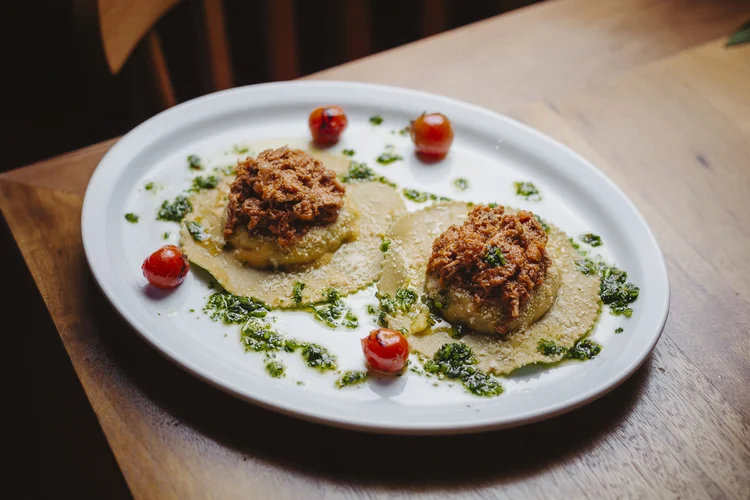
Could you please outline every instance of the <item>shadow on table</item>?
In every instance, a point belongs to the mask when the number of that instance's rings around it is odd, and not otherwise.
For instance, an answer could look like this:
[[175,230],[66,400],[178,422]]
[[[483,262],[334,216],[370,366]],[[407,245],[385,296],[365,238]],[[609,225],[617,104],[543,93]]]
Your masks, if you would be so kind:
[[632,410],[651,371],[651,358],[629,379],[611,393],[582,408],[550,420],[512,429],[470,435],[448,436],[399,436],[377,435],[339,429],[298,420],[245,403],[202,382],[170,362],[149,346],[123,321],[90,280],[93,309],[101,339],[123,377],[130,380],[148,399],[165,412],[163,418],[175,426],[184,425],[201,435],[241,454],[241,459],[248,457],[273,463],[278,467],[312,475],[332,481],[376,485],[380,488],[417,488],[422,491],[435,487],[458,487],[466,483],[515,481],[550,468],[561,461],[583,454],[616,429]]

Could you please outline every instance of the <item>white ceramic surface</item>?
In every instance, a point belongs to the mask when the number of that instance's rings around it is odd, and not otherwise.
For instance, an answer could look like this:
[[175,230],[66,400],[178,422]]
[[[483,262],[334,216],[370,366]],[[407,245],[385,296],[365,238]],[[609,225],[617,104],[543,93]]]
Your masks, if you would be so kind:
[[[586,404],[617,386],[639,367],[656,344],[668,314],[669,284],[663,256],[643,218],[619,188],[592,165],[566,147],[524,125],[484,109],[448,98],[399,88],[343,82],[295,82],[250,86],[217,93],[183,103],[150,119],[122,138],[100,162],[87,188],[82,217],[83,244],[93,273],[105,295],[131,326],[159,351],[188,371],[238,397],[276,411],[335,426],[380,432],[424,434],[471,432],[518,425],[547,418]],[[631,318],[611,316],[605,308],[593,337],[604,346],[601,354],[590,362],[566,362],[559,366],[526,368],[502,381],[506,393],[496,398],[479,398],[465,392],[460,383],[441,382],[411,373],[392,380],[371,378],[363,386],[335,389],[336,374],[320,374],[304,366],[297,354],[281,354],[288,371],[286,378],[273,379],[265,372],[263,354],[243,352],[237,327],[214,323],[201,312],[211,278],[194,266],[185,283],[171,293],[157,293],[148,286],[139,269],[144,258],[166,242],[178,243],[178,224],[155,220],[158,205],[187,188],[194,174],[185,163],[188,154],[198,154],[213,168],[236,163],[233,145],[256,145],[281,137],[303,145],[308,140],[307,116],[316,106],[333,103],[345,107],[350,125],[334,152],[347,148],[356,150],[355,160],[364,161],[403,187],[416,188],[459,199],[501,203],[532,210],[574,236],[588,231],[601,235],[605,244],[595,252],[629,272],[629,280],[642,287]],[[337,355],[342,369],[364,369],[359,342],[374,326],[364,307],[376,302],[371,288],[348,297],[360,319],[359,330],[331,331],[303,312],[276,313],[275,329],[297,339],[319,342]],[[442,112],[452,119],[456,138],[449,157],[439,164],[424,165],[414,158],[410,140],[397,132],[424,110]],[[526,201],[515,195],[513,182],[532,180],[542,192],[542,202]],[[405,160],[381,167],[374,161],[387,144],[392,144]],[[468,178],[471,188],[459,193],[452,183],[458,177]],[[123,220],[126,212],[138,213],[141,222],[134,225]],[[370,125],[369,116],[379,114],[385,118],[381,126]],[[157,188],[148,192],[143,187],[150,180]],[[625,332],[613,334],[620,325]]]

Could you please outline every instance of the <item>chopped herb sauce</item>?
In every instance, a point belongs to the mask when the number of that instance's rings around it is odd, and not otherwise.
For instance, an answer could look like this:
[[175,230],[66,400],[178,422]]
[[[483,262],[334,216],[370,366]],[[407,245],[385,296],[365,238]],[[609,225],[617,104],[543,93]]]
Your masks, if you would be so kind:
[[460,343],[449,343],[440,347],[433,357],[424,364],[425,373],[436,375],[440,378],[459,379],[466,389],[475,395],[491,397],[501,394],[503,390],[498,380],[493,376],[482,371],[475,366],[478,362],[470,347]]
[[336,381],[336,387],[340,389],[347,386],[360,384],[366,380],[368,376],[368,372],[348,370]]
[[379,164],[388,165],[394,162],[403,160],[402,156],[395,153],[395,148],[391,145],[387,145],[384,152],[380,154],[380,155],[376,160]]
[[341,177],[342,182],[349,183],[372,181],[380,183],[395,188],[396,184],[384,177],[376,174],[366,163],[351,161],[347,173]]
[[126,213],[124,216],[125,220],[131,223],[138,223],[139,221],[139,216],[133,213]]
[[201,158],[196,155],[189,155],[187,158],[188,165],[190,169],[196,170],[200,170],[203,168],[202,165]]
[[383,239],[383,240],[381,243],[380,248],[381,252],[387,252],[390,246],[391,242],[391,241],[387,239]]
[[208,236],[203,227],[200,223],[193,221],[185,221],[185,225],[188,231],[194,240],[199,242],[205,240],[207,236]]
[[588,233],[580,235],[579,239],[583,242],[593,247],[597,247],[603,244],[601,237],[592,233]]
[[528,200],[532,200],[537,201],[541,200],[540,194],[537,188],[533,183],[526,181],[522,182],[516,182],[514,183],[517,195],[523,197]]
[[146,189],[144,190],[150,191],[154,189],[155,187],[155,186],[154,182],[147,182],[144,187]]
[[309,367],[315,368],[321,371],[326,371],[336,369],[336,358],[331,353],[321,346],[316,344],[306,344],[303,348],[301,353],[303,358]]
[[490,246],[485,254],[482,258],[483,261],[489,264],[493,267],[505,266],[506,260],[501,248],[496,246]]
[[273,359],[267,359],[265,366],[266,371],[274,378],[282,378],[285,374],[285,365],[280,361]]
[[409,134],[410,132],[410,125],[409,127],[408,125],[398,131],[399,135],[405,136]]
[[170,232],[165,232],[163,235],[163,239],[166,240],[169,238],[170,234]]
[[468,180],[464,178],[458,178],[453,181],[453,183],[454,187],[459,191],[465,191],[470,188],[470,184]]
[[344,156],[352,157],[356,154],[355,150],[351,149],[345,149],[341,151]]
[[292,294],[292,298],[295,305],[299,307],[301,305],[303,297],[303,291],[307,284],[300,282],[295,282],[293,286]]
[[203,309],[204,314],[209,314],[211,319],[215,321],[221,321],[226,324],[242,324],[253,318],[263,318],[267,316],[269,309],[264,303],[254,298],[238,296],[227,292],[214,292],[208,297],[207,302]]
[[195,177],[192,182],[191,192],[197,192],[203,189],[212,189],[216,188],[220,180],[219,176],[213,175],[204,177],[200,176]]
[[617,334],[621,333],[625,330],[621,327],[618,327],[619,328],[615,329],[615,332],[613,333]]
[[429,201],[451,201],[449,197],[440,196],[430,193],[411,189],[403,188],[403,194],[405,198],[416,203],[423,203]]
[[600,297],[603,303],[610,306],[610,312],[614,315],[623,315],[627,317],[631,317],[633,310],[629,305],[637,299],[639,294],[639,287],[627,281],[627,273],[614,266],[607,266],[603,261],[595,261],[589,258],[579,260],[575,262],[579,271],[585,275],[589,275],[598,274],[600,278]]
[[384,120],[382,116],[378,115],[374,115],[369,118],[370,123],[377,126],[382,124]]
[[249,148],[248,146],[240,145],[235,144],[232,150],[234,154],[245,154],[249,152]]
[[180,222],[186,214],[192,211],[193,207],[189,199],[184,194],[179,194],[171,204],[166,199],[162,204],[160,209],[157,215],[157,219],[165,221]]
[[562,355],[562,359],[568,359],[587,360],[595,357],[601,352],[602,346],[595,341],[588,339],[581,339],[576,342],[572,348],[568,348],[563,346],[558,346],[553,340],[540,340],[537,346],[537,351],[546,356],[553,356]]
[[351,310],[350,306],[342,300],[339,292],[332,288],[328,288],[324,293],[324,302],[320,305],[315,305],[311,306],[312,311],[315,318],[325,323],[332,328],[336,328],[342,325],[350,329],[358,327],[359,323],[358,319]]

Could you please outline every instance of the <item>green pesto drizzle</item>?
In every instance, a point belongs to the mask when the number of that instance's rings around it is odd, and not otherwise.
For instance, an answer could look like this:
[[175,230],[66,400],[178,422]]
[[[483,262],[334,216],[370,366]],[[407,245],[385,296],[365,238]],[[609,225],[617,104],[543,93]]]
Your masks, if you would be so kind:
[[489,264],[493,267],[505,266],[506,260],[501,248],[496,246],[490,246],[485,254],[482,258],[483,261]]
[[133,213],[126,213],[124,216],[125,220],[129,222],[134,224],[139,222],[139,217],[137,214]]
[[403,188],[403,194],[405,198],[416,203],[423,203],[429,201],[451,201],[449,197],[439,196],[428,192],[420,191],[413,189]]
[[502,386],[496,378],[479,369],[475,366],[478,361],[471,348],[462,343],[449,343],[441,346],[431,359],[425,362],[424,369],[426,373],[436,375],[440,378],[456,379],[461,381],[466,390],[476,395],[490,397],[500,395],[503,391]]
[[235,144],[232,150],[234,154],[245,154],[249,152],[250,150],[248,146]]
[[341,151],[344,156],[352,157],[356,154],[355,150],[351,149],[345,149]]
[[347,173],[341,177],[341,181],[345,183],[352,183],[370,181],[378,182],[385,185],[395,188],[396,184],[384,177],[380,176],[365,163],[361,162],[351,161]]
[[185,225],[188,231],[194,240],[198,242],[206,240],[207,234],[202,225],[195,221],[185,221]]
[[348,370],[336,381],[335,386],[339,389],[352,385],[357,385],[362,383],[366,380],[368,376],[367,372],[360,371]]
[[184,194],[179,194],[171,204],[166,199],[162,204],[160,209],[157,214],[157,220],[179,222],[183,219],[186,214],[192,211],[193,207],[189,199]]
[[553,340],[540,340],[537,346],[537,351],[546,356],[553,356],[562,355],[562,359],[570,359],[585,360],[592,359],[598,355],[602,350],[602,346],[596,342],[590,339],[581,339],[576,342],[572,348],[568,348],[563,346],[558,346]]
[[470,184],[468,180],[464,178],[458,178],[453,181],[453,186],[459,191],[465,191],[470,188]]
[[352,311],[350,306],[342,300],[339,292],[332,288],[328,288],[324,293],[322,305],[314,305],[310,306],[315,318],[323,322],[332,328],[336,328],[342,325],[350,329],[358,328],[359,321]]
[[188,165],[190,169],[195,170],[200,170],[203,168],[201,158],[196,155],[189,155],[187,158]]
[[528,200],[538,201],[542,199],[538,189],[533,183],[526,181],[522,182],[515,182],[514,185],[516,190],[516,194]]
[[589,258],[585,258],[575,261],[578,270],[585,275],[589,275],[598,274],[600,278],[600,297],[603,303],[610,306],[610,312],[614,315],[623,315],[627,317],[631,317],[633,310],[629,305],[637,299],[640,291],[638,287],[632,283],[627,281],[627,273],[613,265],[609,266],[601,260],[595,261]]
[[380,115],[374,115],[369,118],[370,124],[378,126],[382,124],[384,120],[382,116]]
[[592,233],[587,233],[579,236],[580,241],[584,243],[588,244],[593,247],[597,247],[603,244],[601,237]]
[[388,165],[394,162],[403,160],[403,157],[400,155],[395,153],[395,149],[393,145],[386,145],[384,152],[380,154],[376,160],[378,164]]
[[220,179],[217,175],[211,175],[206,177],[200,176],[194,177],[192,183],[192,187],[188,190],[191,192],[197,192],[203,189],[212,189],[216,188],[219,183]]
[[390,246],[391,242],[391,241],[387,239],[383,239],[382,243],[381,241],[380,249],[383,253],[387,252]]
[[280,378],[285,376],[285,365],[280,361],[272,358],[266,359],[265,367],[266,371],[274,378]]
[[302,295],[303,291],[307,284],[300,282],[295,282],[293,286],[292,295],[292,299],[295,305],[298,307],[301,305],[303,297]]

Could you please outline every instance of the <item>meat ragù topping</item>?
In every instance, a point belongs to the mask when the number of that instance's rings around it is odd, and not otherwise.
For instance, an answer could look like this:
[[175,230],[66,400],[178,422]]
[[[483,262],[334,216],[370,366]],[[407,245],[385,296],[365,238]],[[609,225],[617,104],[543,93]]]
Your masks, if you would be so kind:
[[344,203],[345,187],[337,180],[335,172],[325,167],[320,161],[297,149],[283,147],[275,150],[267,149],[254,158],[250,157],[238,163],[236,179],[231,183],[227,212],[228,217],[224,230],[225,239],[230,238],[238,228],[245,227],[251,233],[267,234],[276,237],[279,245],[288,246],[300,238],[313,226],[322,226],[335,222]]
[[550,262],[546,254],[547,234],[531,212],[521,210],[514,214],[506,213],[503,206],[493,208],[481,205],[472,210],[463,224],[451,226],[434,241],[427,271],[438,276],[441,287],[460,287],[472,294],[475,300],[499,299],[509,319],[516,319],[535,288],[541,285]]

